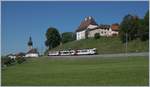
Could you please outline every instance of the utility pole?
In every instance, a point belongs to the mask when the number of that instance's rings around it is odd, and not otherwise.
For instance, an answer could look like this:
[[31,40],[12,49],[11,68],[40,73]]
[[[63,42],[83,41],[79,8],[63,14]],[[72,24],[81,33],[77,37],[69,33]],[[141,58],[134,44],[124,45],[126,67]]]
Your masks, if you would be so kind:
[[126,39],[125,50],[126,55],[127,55],[127,51],[128,39],[128,34],[126,32]]

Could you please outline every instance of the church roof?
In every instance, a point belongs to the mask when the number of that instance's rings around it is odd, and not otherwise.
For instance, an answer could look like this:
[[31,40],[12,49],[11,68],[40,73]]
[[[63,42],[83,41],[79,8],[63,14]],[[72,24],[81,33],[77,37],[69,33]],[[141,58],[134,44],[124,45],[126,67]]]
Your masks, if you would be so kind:
[[27,54],[32,53],[38,53],[37,49],[34,48],[30,50],[27,52]]

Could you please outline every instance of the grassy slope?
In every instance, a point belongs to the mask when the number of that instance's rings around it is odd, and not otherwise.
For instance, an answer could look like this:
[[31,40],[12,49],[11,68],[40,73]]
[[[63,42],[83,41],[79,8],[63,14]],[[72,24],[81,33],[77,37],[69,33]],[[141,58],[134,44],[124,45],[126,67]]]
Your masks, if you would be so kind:
[[[120,39],[117,37],[108,37],[110,38],[101,37],[101,38],[97,40],[90,38],[92,39],[87,39],[83,40],[70,42],[57,47],[52,50],[55,50],[66,49],[70,48],[75,49],[90,48],[96,48],[98,49],[98,53],[120,53],[125,52],[125,44],[121,43]],[[148,51],[149,46],[148,41],[144,42],[142,42],[139,40],[135,40],[128,43],[128,52],[139,52]]]
[[37,59],[30,59],[26,62],[22,64],[8,67],[3,71],[2,72],[2,85],[148,85],[148,57],[130,57],[128,58],[91,58],[87,59],[83,58],[79,59],[64,59],[66,58],[60,59],[39,58]]

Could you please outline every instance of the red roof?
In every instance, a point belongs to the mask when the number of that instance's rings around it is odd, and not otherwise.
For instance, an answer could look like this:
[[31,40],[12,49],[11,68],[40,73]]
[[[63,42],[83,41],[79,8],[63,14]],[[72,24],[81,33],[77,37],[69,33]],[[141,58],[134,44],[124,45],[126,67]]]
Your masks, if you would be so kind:
[[119,29],[119,24],[113,24],[112,23],[111,28],[113,31],[118,31]]
[[93,17],[89,16],[90,17],[86,17],[85,20],[82,21],[80,25],[76,31],[77,32],[87,29],[88,26],[91,25],[97,25],[97,24],[94,19]]

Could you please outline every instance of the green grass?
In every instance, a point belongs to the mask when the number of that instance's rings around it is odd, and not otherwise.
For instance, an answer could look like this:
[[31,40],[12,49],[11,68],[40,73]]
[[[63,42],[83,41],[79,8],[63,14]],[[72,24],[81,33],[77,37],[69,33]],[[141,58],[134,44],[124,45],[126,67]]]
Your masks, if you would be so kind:
[[[106,53],[124,53],[125,51],[125,44],[123,44],[120,40],[120,38],[116,37],[101,37],[101,38],[96,40],[92,38],[82,40],[70,42],[57,47],[51,50],[69,49],[68,48],[76,49],[89,48],[97,48],[99,54]],[[148,52],[149,48],[148,50],[149,46],[149,42],[147,41],[145,41],[143,42],[138,39],[137,40],[131,41],[128,43],[128,52],[142,52],[146,51]]]
[[39,85],[45,85],[43,86],[50,85],[78,85],[83,86],[87,85],[92,86],[96,85],[107,86],[112,85],[117,86],[124,85],[128,86],[128,85],[132,86],[137,85],[148,85],[148,72],[149,74],[148,65],[148,57],[134,57],[122,58],[124,57],[116,58],[81,58],[76,59],[70,58],[72,59],[66,58],[62,58],[56,59],[52,58],[52,59],[44,57],[45,58],[34,58],[28,59],[27,61],[22,64],[18,64],[13,66],[8,67],[4,70],[2,70],[2,84],[3,86],[14,85],[14,86],[19,85],[23,85],[28,86],[28,85],[32,86]]

